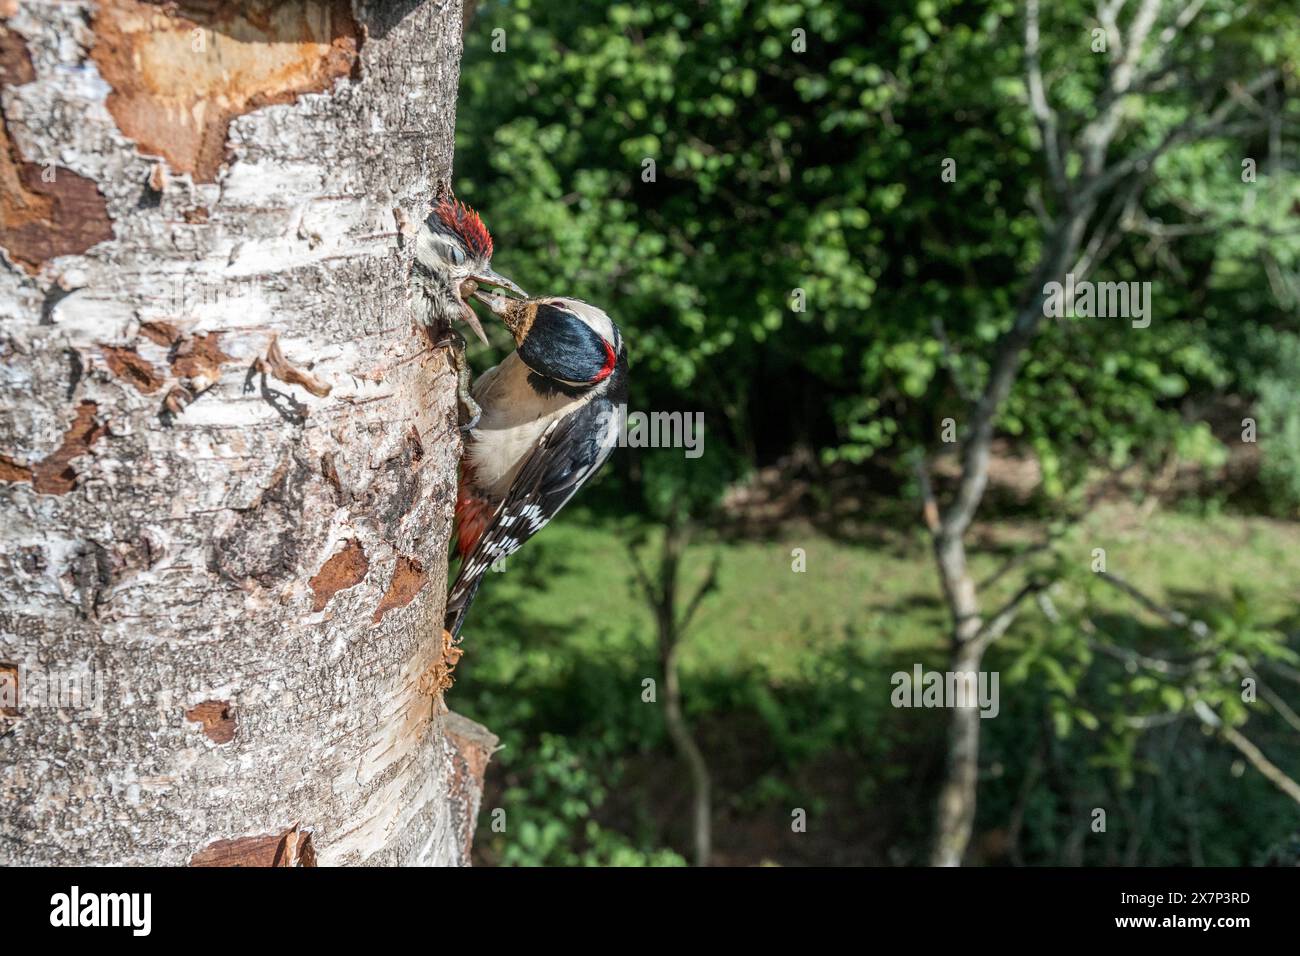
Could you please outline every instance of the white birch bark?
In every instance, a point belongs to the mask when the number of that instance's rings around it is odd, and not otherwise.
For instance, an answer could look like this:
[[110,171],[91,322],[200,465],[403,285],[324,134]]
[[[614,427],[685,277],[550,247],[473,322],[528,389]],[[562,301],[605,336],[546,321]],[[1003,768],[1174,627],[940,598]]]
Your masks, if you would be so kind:
[[451,169],[462,7],[451,2],[42,2],[0,1],[0,703],[0,864],[466,864],[491,735],[441,705],[449,654],[440,636],[458,450],[453,372],[414,323],[408,300],[410,255],[397,234],[404,215],[418,222]]

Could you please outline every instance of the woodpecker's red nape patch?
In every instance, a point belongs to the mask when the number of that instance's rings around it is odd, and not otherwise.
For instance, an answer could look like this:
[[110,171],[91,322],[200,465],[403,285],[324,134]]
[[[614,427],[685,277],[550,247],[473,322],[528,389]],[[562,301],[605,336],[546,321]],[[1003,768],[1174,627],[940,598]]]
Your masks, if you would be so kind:
[[473,209],[455,199],[442,199],[434,211],[441,222],[459,235],[469,249],[479,258],[490,259],[493,251],[493,242],[489,232],[479,216]]
[[602,340],[606,353],[606,359],[602,368],[592,380],[593,383],[598,383],[609,377],[612,373],[617,363],[617,357],[611,344],[607,341]]

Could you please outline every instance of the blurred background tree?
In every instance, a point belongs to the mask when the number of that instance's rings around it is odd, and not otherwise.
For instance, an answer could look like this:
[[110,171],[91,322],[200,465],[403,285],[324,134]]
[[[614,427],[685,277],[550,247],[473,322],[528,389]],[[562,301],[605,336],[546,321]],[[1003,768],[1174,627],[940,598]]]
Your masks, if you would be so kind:
[[[675,565],[684,595],[714,583],[680,649],[687,712],[712,773],[714,858],[722,862],[924,862],[937,835],[929,808],[952,782],[947,714],[889,708],[889,675],[916,662],[947,669],[960,642],[921,520],[923,461],[936,515],[962,483],[972,424],[1016,315],[1035,314],[1039,264],[1058,258],[1094,279],[1151,282],[1152,324],[1135,329],[1126,318],[1044,319],[990,419],[987,497],[962,535],[970,575],[991,610],[1025,599],[983,666],[1004,672],[1004,704],[974,753],[981,800],[951,856],[977,863],[1250,863],[1298,828],[1296,804],[1228,738],[1249,720],[1250,739],[1284,777],[1300,774],[1295,735],[1300,425],[1294,396],[1300,376],[1300,195],[1294,137],[1300,5],[1183,0],[1047,4],[1037,31],[1041,101],[1027,67],[1029,4],[1006,1],[546,3],[486,2],[468,28],[458,123],[458,192],[482,211],[498,237],[500,267],[530,289],[575,295],[607,306],[632,342],[632,408],[704,412],[708,443],[700,460],[669,449],[622,450],[583,504],[527,548],[484,594],[456,693],[461,707],[505,736],[495,799],[529,824],[479,836],[485,861],[661,863],[690,856],[693,810],[660,715],[640,698],[641,680],[658,672],[662,640],[626,552],[629,541],[673,547],[673,514],[703,528]],[[1149,13],[1131,90],[1113,94],[1127,46]],[[1088,166],[1100,119],[1113,116],[1099,168]],[[1081,227],[1064,257],[1051,242],[1074,215]],[[1271,693],[1243,706],[1240,682],[1253,674]],[[1090,829],[1094,807],[1109,807],[1110,840]],[[1097,548],[1110,556],[1110,579],[1091,566]],[[789,826],[797,809],[812,821],[804,833]]]

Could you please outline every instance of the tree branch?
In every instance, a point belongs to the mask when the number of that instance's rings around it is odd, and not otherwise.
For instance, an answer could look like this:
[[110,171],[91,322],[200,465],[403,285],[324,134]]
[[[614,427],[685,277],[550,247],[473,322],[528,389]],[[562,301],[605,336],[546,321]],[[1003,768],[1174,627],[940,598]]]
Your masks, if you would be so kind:
[[659,602],[659,592],[649,577],[637,552],[634,545],[629,544],[627,549],[634,573],[645,596],[651,604],[657,606]]
[[[1204,700],[1193,700],[1192,709],[1198,719],[1237,749],[1266,778],[1295,801],[1300,804],[1300,785],[1267,758],[1259,748],[1237,729],[1225,723]],[[1108,572],[1102,572],[1102,578],[1169,623],[1190,630],[1199,637],[1208,637],[1212,633],[1205,624],[1171,608],[1164,607],[1122,579]],[[1097,642],[1089,642],[1098,649],[1165,674],[1202,670],[1209,666],[1208,658],[1199,660],[1192,667],[1184,669],[1162,659],[1148,657]],[[1300,723],[1300,718],[1273,693],[1261,685],[1262,690],[1287,723],[1295,727]],[[1245,661],[1237,661],[1237,668],[1251,676],[1252,671]]]
[[973,640],[977,653],[981,654],[994,642],[1003,635],[1014,621],[1025,599],[1044,591],[1050,585],[1046,581],[1032,579],[1023,585],[1015,595],[986,621]]
[[1161,605],[1121,577],[1112,572],[1105,571],[1097,573],[1100,579],[1126,594],[1143,607],[1170,624],[1190,631],[1199,638],[1206,639],[1212,636],[1209,627],[1202,621],[1193,619],[1175,609]]
[[688,603],[678,626],[679,633],[685,633],[703,599],[717,588],[721,557],[720,552],[715,551],[712,557],[709,570],[705,578]]
[[1298,732],[1300,732],[1300,717],[1279,695],[1260,680],[1257,675],[1251,674],[1258,687],[1260,694],[1273,708],[1285,722]]
[[1058,200],[1064,206],[1069,204],[1070,196],[1059,137],[1057,115],[1048,100],[1042,76],[1038,0],[1029,0],[1026,4],[1025,33],[1025,50],[1027,85],[1031,110],[1039,129],[1044,154],[1053,188]]
[[958,352],[948,336],[946,331],[946,327],[941,317],[935,315],[932,319],[932,330],[941,347],[941,353],[943,364],[948,371],[954,386],[961,398],[968,403],[972,403],[977,400],[978,395],[977,390],[973,388],[964,380],[957,363]]
[[939,533],[948,537],[960,537],[969,526],[985,490],[994,422],[1011,389],[1020,365],[1022,350],[1032,338],[1043,315],[1041,290],[1047,275],[1059,274],[1077,246],[1084,221],[1078,208],[1059,226],[1047,252],[1030,279],[1029,300],[1019,311],[1010,328],[999,338],[989,379],[982,395],[972,410],[968,432],[963,447],[961,477],[954,501],[943,515]]
[[917,455],[916,469],[919,488],[922,500],[922,516],[928,530],[932,533],[938,533],[940,526],[940,510],[934,492],[928,464],[923,453]]
[[[1084,129],[1080,136],[1080,151],[1084,157],[1084,177],[1093,178],[1100,174],[1104,167],[1106,153],[1118,127],[1123,100],[1132,88],[1136,71],[1141,59],[1144,46],[1160,10],[1161,0],[1144,0],[1130,26],[1128,37],[1123,40],[1116,54],[1117,58],[1109,72],[1106,91],[1099,105],[1098,114]],[[1119,8],[1103,3],[1098,11],[1109,38],[1119,33],[1115,18]]]
[[1243,87],[1235,89],[1228,97],[1209,113],[1208,119],[1202,122],[1190,119],[1167,132],[1159,144],[1146,151],[1126,157],[1103,172],[1099,168],[1080,193],[1080,200],[1095,199],[1120,180],[1136,171],[1145,171],[1163,154],[1176,145],[1220,135],[1250,131],[1262,127],[1263,121],[1257,120],[1235,126],[1229,125],[1227,121],[1241,104],[1240,95],[1254,93],[1275,82],[1281,76],[1277,70],[1268,70]]
[[1270,761],[1256,745],[1235,728],[1223,722],[1208,704],[1200,700],[1193,702],[1193,711],[1203,724],[1213,729],[1239,751],[1254,767],[1257,771],[1298,804],[1300,804],[1300,785],[1276,765]]

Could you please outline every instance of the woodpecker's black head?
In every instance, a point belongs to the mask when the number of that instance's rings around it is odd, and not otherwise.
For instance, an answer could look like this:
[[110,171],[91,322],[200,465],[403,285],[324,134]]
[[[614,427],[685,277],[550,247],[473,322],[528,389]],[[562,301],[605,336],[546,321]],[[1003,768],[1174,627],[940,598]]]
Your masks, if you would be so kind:
[[620,331],[604,311],[588,303],[570,297],[549,297],[521,300],[479,290],[473,296],[501,317],[515,338],[518,356],[537,375],[568,388],[587,389],[607,382],[621,364],[626,365],[626,353]]
[[482,284],[500,287],[520,296],[527,294],[510,280],[490,268],[494,242],[479,216],[469,207],[453,199],[443,199],[417,232],[414,269],[418,291],[417,309],[427,325],[447,324],[457,319],[465,321],[486,345],[487,340],[479,321],[466,300]]

